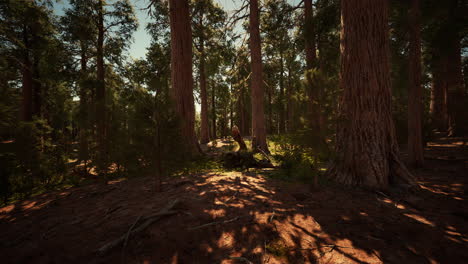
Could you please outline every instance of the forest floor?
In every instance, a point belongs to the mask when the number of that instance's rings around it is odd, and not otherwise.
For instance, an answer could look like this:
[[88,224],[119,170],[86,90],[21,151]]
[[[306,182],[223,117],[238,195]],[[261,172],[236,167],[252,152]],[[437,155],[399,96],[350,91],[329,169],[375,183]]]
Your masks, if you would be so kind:
[[[459,139],[442,139],[428,144],[426,155],[428,159],[424,168],[412,171],[419,179],[420,188],[411,194],[392,190],[382,193],[329,185],[316,188],[303,184],[282,181],[265,177],[263,171],[247,172],[215,172],[167,179],[162,193],[152,192],[152,178],[146,177],[122,181],[113,181],[106,185],[98,183],[45,194],[0,208],[0,262],[5,263],[467,263],[468,257],[468,176],[468,147]],[[120,237],[120,243],[109,249],[101,248]],[[164,209],[168,204],[175,207]],[[149,224],[145,229],[142,224]]]

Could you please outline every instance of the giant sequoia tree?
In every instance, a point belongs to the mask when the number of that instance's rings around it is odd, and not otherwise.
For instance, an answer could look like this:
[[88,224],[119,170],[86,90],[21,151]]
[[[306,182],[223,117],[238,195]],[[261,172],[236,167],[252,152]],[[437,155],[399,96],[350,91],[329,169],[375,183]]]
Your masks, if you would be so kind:
[[259,25],[259,11],[258,0],[250,0],[250,22],[249,26],[250,36],[251,66],[252,75],[251,76],[252,111],[252,137],[253,135],[252,145],[253,149],[258,148],[268,152],[268,148],[266,140],[266,133],[263,98],[264,96],[263,71],[261,49],[261,43]]
[[187,148],[191,154],[195,154],[199,152],[198,144],[196,137],[194,128],[195,122],[195,113],[193,91],[192,60],[192,32],[190,22],[189,4],[187,0],[169,0],[169,11],[171,34],[171,80],[173,92],[173,96],[176,104],[176,110],[182,122],[182,135],[186,141]]
[[389,63],[388,0],[348,0],[341,3],[342,28],[341,33],[341,76],[340,83],[343,93],[340,103],[336,148],[337,156],[328,171],[328,176],[343,184],[364,186],[370,188],[387,188],[389,184],[402,183],[413,183],[413,177],[401,162],[392,119],[390,74]]

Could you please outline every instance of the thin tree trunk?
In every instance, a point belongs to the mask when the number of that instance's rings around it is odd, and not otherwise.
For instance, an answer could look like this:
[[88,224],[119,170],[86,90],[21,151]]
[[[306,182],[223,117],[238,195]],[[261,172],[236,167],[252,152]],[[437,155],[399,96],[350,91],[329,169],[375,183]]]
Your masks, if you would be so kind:
[[346,185],[356,185],[370,188],[385,189],[391,184],[401,183],[413,185],[415,180],[400,159],[392,117],[390,72],[389,61],[388,0],[350,0],[341,2],[341,19],[342,23],[341,36],[341,68],[340,85],[343,90],[339,111],[339,119],[337,135],[336,152],[337,156],[327,172],[328,177]]
[[157,192],[161,192],[162,188],[162,180],[163,174],[161,161],[162,157],[161,152],[162,154],[161,148],[163,147],[161,143],[161,119],[159,114],[160,112],[158,108],[158,103],[157,101],[159,94],[156,94],[155,99],[155,110],[153,114],[153,119],[156,126],[156,132],[154,136],[154,158],[153,156],[154,162],[155,184],[155,191]]
[[234,124],[234,119],[233,121],[234,116],[233,109],[234,108],[233,103],[233,85],[232,80],[231,78],[230,88],[229,105],[229,120],[230,124],[229,127],[232,128]]
[[80,94],[79,92],[80,100],[80,105],[81,125],[79,135],[79,160],[85,161],[85,168],[86,166],[86,162],[88,159],[88,128],[89,130],[88,121],[88,104],[86,92],[86,88],[84,82],[86,77],[87,67],[87,61],[86,50],[83,44],[81,44],[81,56],[80,60],[81,64],[81,71]]
[[449,59],[447,74],[447,91],[448,101],[447,105],[448,121],[448,136],[456,136],[463,135],[467,121],[466,120],[466,115],[462,114],[467,110],[464,109],[465,99],[464,84],[463,80],[461,51],[460,38],[457,36],[453,36],[451,43],[448,57]]
[[42,93],[41,89],[42,89],[40,80],[39,61],[39,57],[36,53],[36,56],[34,56],[34,62],[32,66],[33,68],[33,73],[32,71],[33,77],[33,115],[39,118],[41,117],[42,111],[41,113],[42,105]]
[[107,171],[106,166],[107,155],[106,146],[106,99],[104,59],[104,53],[103,49],[104,43],[104,6],[103,0],[100,0],[98,8],[98,28],[97,51],[97,77],[98,83],[96,89],[96,119],[98,150],[99,154],[98,161],[98,172],[100,176],[105,176]]
[[217,137],[217,128],[216,109],[216,101],[215,103],[216,97],[216,90],[214,82],[211,82],[212,88],[212,93],[211,100],[212,108],[211,106],[212,114],[211,112],[212,118],[212,137],[214,141]]
[[284,51],[280,50],[280,66],[279,87],[280,88],[279,95],[279,102],[280,106],[279,113],[280,116],[279,121],[279,127],[278,132],[280,133],[284,133],[286,129],[285,120],[286,120],[285,115],[284,96],[285,98],[284,85],[284,59],[283,52]]
[[31,62],[29,48],[28,33],[26,25],[23,29],[23,39],[25,47],[24,52],[23,58],[22,73],[22,121],[32,121],[33,110],[32,108],[33,86],[32,64]]
[[267,120],[266,129],[267,133],[273,133],[273,110],[272,112],[273,106],[273,92],[270,86],[268,85],[266,85],[266,90],[268,103],[267,108]]
[[193,93],[192,58],[192,35],[190,22],[189,5],[188,0],[169,0],[169,6],[171,37],[171,79],[174,99],[176,103],[176,110],[181,120],[181,134],[187,145],[187,149],[190,155],[198,155],[200,151],[196,138],[195,129],[195,111]]
[[441,52],[436,49],[433,53],[432,80],[431,103],[431,114],[436,128],[440,131],[446,131],[448,123],[447,116],[447,87],[445,79],[447,66],[447,58]]
[[244,107],[245,107],[244,96],[244,91],[242,87],[240,89],[240,94],[237,106],[238,111],[237,111],[239,119],[239,129],[241,133],[242,134],[246,135],[248,131],[246,128],[245,112]]
[[288,82],[287,93],[287,97],[286,102],[287,100],[287,111],[286,109],[287,115],[287,121],[286,128],[288,133],[294,132],[295,125],[293,97],[292,98],[293,92],[293,87],[291,83],[291,68],[292,67],[288,66],[288,79],[287,77]]
[[[306,65],[308,72],[316,67],[317,61],[316,52],[316,44],[314,28],[313,21],[313,13],[312,0],[304,0],[305,8],[305,41],[306,61]],[[307,88],[308,101],[309,123],[311,128],[315,130],[321,130],[320,125],[321,115],[319,107],[319,96],[320,92],[317,90],[321,88],[314,84],[314,81],[311,77],[310,72],[306,73],[308,87]]]
[[206,82],[205,61],[204,46],[202,38],[200,38],[200,49],[201,53],[200,56],[200,64],[199,68],[200,76],[200,83],[201,105],[201,143],[204,144],[208,143],[210,141],[209,134],[209,129],[208,110],[207,93]]
[[408,14],[409,16],[410,35],[409,52],[409,79],[410,83],[408,99],[408,151],[410,164],[418,167],[422,166],[424,158],[423,155],[422,128],[422,114],[423,106],[422,102],[421,69],[421,54],[420,19],[420,11],[419,0],[412,0],[410,10]]
[[[205,144],[210,141],[209,132],[208,108],[207,95],[206,81],[205,60],[205,52],[203,30],[202,32],[199,38],[200,52],[200,61],[199,70],[200,80],[201,108],[201,124],[200,139],[200,143]],[[199,28],[203,29],[203,16],[204,8],[200,8],[199,21]]]

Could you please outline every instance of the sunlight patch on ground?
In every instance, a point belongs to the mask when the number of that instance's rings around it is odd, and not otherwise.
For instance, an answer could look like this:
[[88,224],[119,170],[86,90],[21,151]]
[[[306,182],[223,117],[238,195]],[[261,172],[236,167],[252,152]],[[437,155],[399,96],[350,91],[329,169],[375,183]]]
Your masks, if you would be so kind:
[[214,219],[224,217],[226,216],[226,210],[224,209],[212,209],[210,210],[204,210],[204,212],[211,215]]
[[2,208],[0,208],[0,214],[7,214],[14,210],[16,206],[13,203],[12,205],[6,206]]
[[233,234],[233,232],[223,232],[219,238],[217,244],[219,248],[226,248],[231,247],[233,246],[235,242]]
[[421,216],[414,214],[403,213],[405,214],[402,214],[417,221],[424,224],[431,226],[431,227],[435,227],[436,225],[432,222]]

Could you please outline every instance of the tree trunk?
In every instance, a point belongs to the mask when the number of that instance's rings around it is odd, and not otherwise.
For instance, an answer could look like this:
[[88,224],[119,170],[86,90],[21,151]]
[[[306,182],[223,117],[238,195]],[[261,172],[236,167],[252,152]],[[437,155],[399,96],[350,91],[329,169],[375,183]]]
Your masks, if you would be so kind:
[[385,189],[391,184],[414,184],[414,179],[400,159],[392,117],[390,72],[389,61],[388,0],[349,0],[342,2],[341,19],[342,23],[341,36],[341,68],[340,85],[343,90],[339,111],[336,150],[336,156],[327,173],[329,177],[343,184],[362,186],[374,189]]
[[447,87],[445,79],[447,66],[447,58],[436,49],[433,53],[432,78],[431,103],[431,113],[435,127],[440,131],[446,131],[448,123],[447,116]]
[[463,80],[461,50],[460,39],[458,36],[454,36],[450,43],[448,58],[449,64],[448,62],[447,77],[447,91],[448,101],[447,105],[448,123],[448,136],[458,136],[463,135],[466,129],[463,124],[466,123],[466,115],[463,114],[466,109],[464,109],[465,99],[464,84]]
[[[200,62],[199,69],[200,81],[199,79],[200,84],[201,106],[201,124],[200,139],[200,143],[205,144],[210,141],[209,134],[208,106],[207,97],[206,79],[205,62],[205,56],[204,37],[202,32],[199,37],[200,53]],[[200,7],[199,22],[199,27],[203,30],[203,15],[204,9]]]
[[96,89],[96,119],[98,151],[98,172],[100,176],[105,176],[106,172],[106,162],[107,158],[106,143],[106,101],[105,80],[104,57],[104,53],[103,49],[104,43],[104,6],[103,0],[100,0],[98,8],[98,28],[97,51],[96,65],[97,67],[97,77],[98,83]]
[[421,122],[423,106],[422,102],[421,69],[421,54],[420,19],[420,11],[419,0],[412,0],[410,10],[408,14],[409,16],[410,37],[409,44],[409,81],[410,83],[408,99],[408,151],[410,164],[419,167],[423,165],[423,160],[422,121]]
[[33,69],[33,73],[32,71],[33,77],[33,115],[39,118],[41,117],[42,101],[42,95],[40,78],[39,63],[39,58],[38,54],[35,54],[34,59],[33,66],[32,64]]
[[294,107],[293,90],[293,86],[291,82],[291,68],[289,64],[288,67],[288,77],[287,98],[287,111],[286,109],[287,115],[287,132],[290,133],[295,131]]
[[[309,71],[316,68],[316,45],[315,34],[313,24],[313,13],[312,0],[305,0],[304,5],[305,3],[305,41],[306,63],[307,70]],[[310,72],[306,73],[307,81],[307,89],[308,101],[309,123],[311,128],[315,130],[320,130],[320,125],[321,115],[319,105],[319,87],[313,83],[314,81],[311,77]]]
[[212,108],[211,106],[212,114],[212,137],[214,141],[217,137],[217,130],[216,107],[216,101],[215,103],[216,97],[216,91],[214,82],[212,82],[212,95],[211,100]]
[[252,149],[255,150],[258,148],[266,152],[269,152],[267,145],[266,138],[264,107],[263,97],[264,97],[263,71],[262,67],[261,44],[259,26],[259,13],[258,0],[250,0],[250,39],[251,61],[251,68],[252,72],[251,81],[252,105]]
[[200,83],[201,105],[201,138],[200,143],[205,144],[210,141],[209,134],[208,110],[206,83],[205,61],[204,46],[203,40],[204,39],[200,38],[200,64],[199,68],[200,76]]
[[190,155],[195,155],[200,153],[194,127],[195,123],[195,113],[193,93],[192,58],[192,35],[190,22],[189,5],[188,0],[170,0],[169,5],[171,37],[171,79],[174,99],[176,104],[176,110],[181,120],[181,134],[187,145],[187,149]]
[[[234,112],[233,100],[233,96],[229,96],[229,127],[231,127],[232,128],[234,124],[234,115],[233,110]],[[232,95],[233,93],[233,84],[231,79],[230,88],[230,93],[228,94]]]
[[284,51],[280,50],[280,67],[279,86],[280,90],[279,93],[279,116],[280,114],[279,123],[279,127],[278,132],[280,133],[284,133],[286,125],[285,124],[286,120],[285,113],[284,99],[285,95],[284,88],[284,63],[283,52]]
[[25,45],[23,61],[22,70],[22,121],[32,121],[33,109],[32,110],[33,88],[33,84],[32,65],[30,57],[28,36],[27,27],[25,26],[23,30],[24,45]]
[[88,121],[88,104],[85,84],[84,82],[86,78],[87,66],[87,61],[86,50],[83,44],[81,44],[81,56],[80,60],[81,64],[81,71],[80,94],[79,92],[80,100],[80,105],[79,105],[81,120],[81,125],[79,135],[79,160],[87,162],[88,158],[88,128],[89,130]]
[[266,85],[267,103],[267,108],[266,112],[267,118],[266,128],[266,132],[270,134],[273,133],[273,110],[272,112],[273,106],[272,108],[273,102],[273,92],[270,86],[268,85]]

